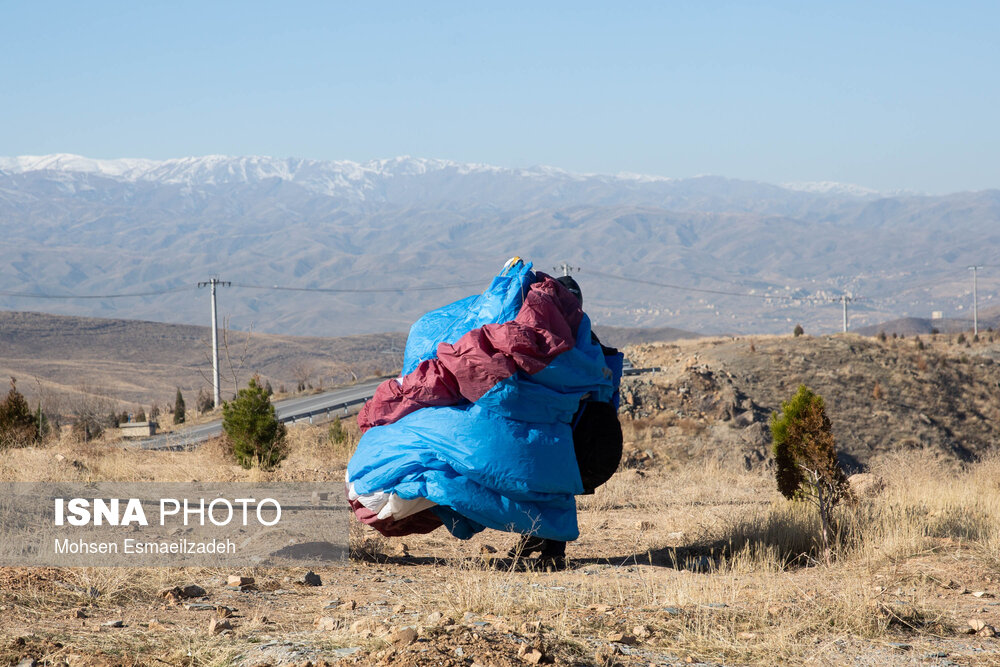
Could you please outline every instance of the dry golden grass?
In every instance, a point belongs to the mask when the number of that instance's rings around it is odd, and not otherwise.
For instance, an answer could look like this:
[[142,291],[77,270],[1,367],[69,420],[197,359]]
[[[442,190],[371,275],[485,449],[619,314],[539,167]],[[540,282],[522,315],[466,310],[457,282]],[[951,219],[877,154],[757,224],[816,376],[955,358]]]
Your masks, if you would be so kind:
[[[661,422],[655,420],[625,425],[627,439],[654,455],[643,469],[623,469],[594,495],[579,498],[581,538],[567,550],[574,568],[562,573],[525,572],[503,559],[480,556],[479,547],[492,542],[502,555],[514,536],[488,532],[465,544],[439,532],[404,539],[413,558],[398,558],[399,539],[389,540],[354,522],[350,541],[359,560],[322,570],[323,589],[297,589],[285,579],[302,575],[291,569],[246,569],[263,589],[293,588],[292,595],[239,600],[240,614],[233,636],[211,638],[206,631],[207,617],[164,607],[155,592],[160,588],[194,582],[210,588],[213,601],[226,599],[214,583],[230,572],[207,569],[122,569],[0,570],[0,604],[9,622],[0,631],[0,647],[16,636],[56,637],[63,648],[37,649],[46,656],[101,655],[104,664],[231,664],[263,641],[292,637],[318,656],[336,646],[359,645],[376,661],[388,630],[438,610],[462,624],[467,611],[502,632],[518,634],[523,621],[541,620],[549,651],[561,661],[598,664],[593,647],[607,644],[609,633],[647,630],[636,656],[616,656],[622,664],[643,664],[658,656],[733,664],[891,664],[943,650],[965,664],[998,664],[994,654],[973,651],[994,641],[958,634],[970,615],[1000,621],[963,590],[1000,590],[1000,458],[959,466],[915,451],[881,459],[872,468],[887,483],[882,493],[838,509],[839,536],[833,565],[818,564],[817,519],[809,508],[780,497],[767,470],[743,471],[713,463],[681,465],[662,454]],[[64,442],[44,448],[6,451],[0,458],[0,480],[339,480],[358,433],[354,424],[344,422],[350,436],[342,443],[331,442],[328,425],[290,428],[290,456],[276,472],[245,471],[231,463],[218,441],[191,452],[141,452],[107,442],[80,446]],[[125,618],[128,628],[116,633],[94,632],[94,625],[107,618]],[[356,599],[357,610],[321,611],[323,599]],[[67,612],[84,606],[95,620],[85,630]],[[335,618],[336,630],[317,633],[312,622],[321,614]],[[455,636],[431,627],[424,632],[432,642],[456,642]],[[146,626],[153,617],[168,625],[169,632],[154,632]],[[409,612],[390,612],[395,604],[404,604]],[[891,644],[912,645],[905,655]],[[350,629],[361,618],[372,623]]]

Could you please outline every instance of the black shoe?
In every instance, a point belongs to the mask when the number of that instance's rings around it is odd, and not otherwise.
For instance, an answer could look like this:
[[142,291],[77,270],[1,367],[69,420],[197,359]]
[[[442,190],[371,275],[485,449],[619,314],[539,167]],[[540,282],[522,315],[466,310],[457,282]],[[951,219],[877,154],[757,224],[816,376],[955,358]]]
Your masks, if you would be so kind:
[[546,540],[535,536],[527,535],[521,535],[517,543],[510,550],[507,555],[508,558],[518,559],[528,557],[535,552],[541,552],[545,546]]
[[560,571],[566,569],[566,561],[565,556],[566,542],[546,539],[539,558],[541,569],[549,572]]
[[544,557],[544,556],[539,559],[539,569],[548,572],[562,571],[566,569],[566,560],[564,556],[558,556]]

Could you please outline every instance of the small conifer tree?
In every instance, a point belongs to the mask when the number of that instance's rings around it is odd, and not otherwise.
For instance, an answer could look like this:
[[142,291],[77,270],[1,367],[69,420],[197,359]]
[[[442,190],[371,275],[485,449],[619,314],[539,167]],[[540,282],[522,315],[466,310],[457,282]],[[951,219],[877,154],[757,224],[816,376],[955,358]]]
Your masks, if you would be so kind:
[[343,426],[339,416],[336,416],[332,422],[328,432],[329,441],[335,444],[343,444],[347,439],[347,433]]
[[16,378],[10,377],[10,389],[7,395],[0,404],[0,448],[7,447],[24,447],[30,445],[38,439],[38,424],[25,398],[16,388]]
[[286,438],[286,427],[277,419],[274,407],[256,376],[250,380],[247,387],[239,390],[234,400],[223,404],[223,427],[236,461],[243,467],[249,469],[255,465],[264,470],[271,470],[278,466],[287,455]]
[[835,505],[850,495],[845,475],[838,462],[830,421],[825,413],[824,400],[802,384],[793,399],[782,403],[782,414],[772,413],[770,423],[776,467],[775,472],[779,491],[787,498],[808,501],[816,506],[820,516],[825,561],[830,562],[830,537],[832,530],[832,512]]
[[793,330],[793,336],[796,337],[802,336],[804,334],[804,330],[801,324],[796,324],[796,325]]
[[185,404],[183,396],[178,386],[176,393],[174,406],[173,423],[176,424],[181,424],[185,422]]
[[41,401],[39,399],[37,410],[34,417],[38,430],[38,436],[39,440],[43,440],[48,437],[48,436],[51,431],[51,426],[47,416],[42,409]]
[[146,422],[147,418],[145,413],[141,405],[136,412],[134,416],[135,422]]

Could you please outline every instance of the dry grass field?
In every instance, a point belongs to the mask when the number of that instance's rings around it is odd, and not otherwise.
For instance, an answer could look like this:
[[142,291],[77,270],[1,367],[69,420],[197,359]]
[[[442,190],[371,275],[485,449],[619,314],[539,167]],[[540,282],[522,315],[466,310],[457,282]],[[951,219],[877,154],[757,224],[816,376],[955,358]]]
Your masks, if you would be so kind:
[[[737,380],[750,371],[730,360],[727,345],[749,345],[747,340],[645,346],[635,356],[664,368],[629,385],[633,407],[623,420],[627,455],[618,474],[594,495],[579,498],[581,538],[568,547],[571,566],[561,573],[519,568],[504,556],[515,536],[490,530],[465,543],[440,530],[425,536],[385,539],[353,522],[351,561],[318,570],[322,586],[301,586],[304,569],[0,568],[0,664],[139,665],[371,664],[376,665],[707,665],[1000,665],[1000,642],[990,630],[1000,627],[1000,458],[983,447],[973,461],[950,455],[930,441],[924,447],[876,448],[864,461],[879,485],[838,509],[835,557],[829,566],[820,561],[815,512],[779,496],[766,461],[748,467],[737,449],[731,457],[689,455],[728,443],[724,429],[740,432],[752,424],[667,398],[723,359]],[[330,442],[325,425],[292,427],[292,453],[277,472],[245,471],[230,463],[219,441],[190,452],[136,452],[111,441],[79,445],[64,439],[38,448],[0,451],[0,480],[342,480],[356,430],[344,445]],[[157,596],[163,587],[202,585],[207,603],[230,608],[232,629],[216,635],[208,629],[216,612],[191,610]],[[753,341],[757,357],[784,349],[800,356],[807,342],[778,337]],[[223,586],[230,573],[255,577],[257,590],[236,593]],[[749,389],[742,399],[769,408],[768,398]],[[827,400],[832,419],[844,421],[836,400]]]

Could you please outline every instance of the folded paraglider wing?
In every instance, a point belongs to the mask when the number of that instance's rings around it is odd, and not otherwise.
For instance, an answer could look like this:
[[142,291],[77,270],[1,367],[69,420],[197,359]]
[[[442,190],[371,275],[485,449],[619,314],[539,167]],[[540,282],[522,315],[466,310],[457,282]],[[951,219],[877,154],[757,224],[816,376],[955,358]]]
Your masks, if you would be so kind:
[[412,326],[407,342],[402,377],[384,382],[357,416],[363,435],[347,469],[348,498],[359,519],[389,536],[427,532],[443,524],[456,537],[467,538],[487,527],[537,535],[551,539],[572,540],[578,536],[574,496],[584,491],[575,457],[571,424],[582,400],[611,401],[620,380],[621,354],[606,359],[600,345],[591,337],[590,324],[576,297],[548,275],[532,272],[530,264],[512,260],[484,293],[429,312]]

